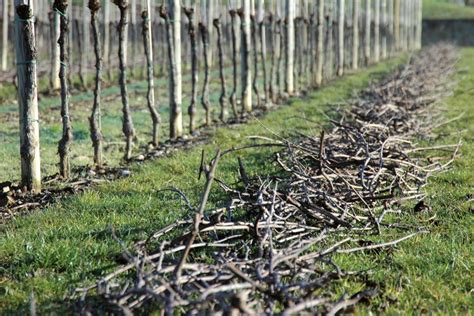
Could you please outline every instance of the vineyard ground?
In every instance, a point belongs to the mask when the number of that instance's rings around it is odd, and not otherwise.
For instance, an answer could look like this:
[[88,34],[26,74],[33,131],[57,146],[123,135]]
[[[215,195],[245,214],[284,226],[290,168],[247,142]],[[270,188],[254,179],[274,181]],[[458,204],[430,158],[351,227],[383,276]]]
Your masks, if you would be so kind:
[[[102,129],[104,137],[104,155],[108,166],[116,166],[120,164],[123,157],[124,140],[122,130],[122,118],[120,92],[119,86],[113,81],[109,81],[102,91]],[[42,170],[42,176],[52,175],[58,172],[59,158],[57,154],[57,148],[62,132],[59,95],[42,94],[39,102],[40,116],[41,122],[40,127]],[[0,141],[2,145],[0,152],[0,181],[15,180],[19,178],[20,172],[20,166],[17,162],[19,153],[18,124],[18,107],[14,98],[15,93],[11,92],[0,108],[0,123],[2,127],[0,134]],[[71,161],[73,169],[93,164],[92,147],[89,135],[89,124],[88,119],[93,98],[93,91],[91,87],[88,91],[82,92],[75,90],[71,95],[71,118],[73,126],[73,144],[71,148]],[[145,151],[148,143],[151,139],[151,120],[146,101],[147,82],[142,80],[131,80],[128,86],[130,104],[137,137],[135,142],[137,146],[134,150],[135,155]],[[161,76],[155,80],[156,98],[162,121],[159,134],[162,141],[169,139],[168,82],[167,77]],[[183,106],[184,126],[187,132],[189,118],[187,111],[190,89],[190,74],[183,76],[184,85]],[[220,87],[219,80],[213,80],[210,86],[211,91],[210,100],[213,107],[213,117],[217,119],[219,108],[219,95]],[[204,121],[204,111],[198,99],[196,119],[199,127]],[[218,71],[214,70],[211,74],[214,78],[218,78]],[[227,68],[226,75],[231,76],[231,69]],[[47,82],[40,82],[42,87],[47,86]],[[89,87],[92,83],[92,78],[89,78]]]
[[[0,227],[0,293],[3,297],[0,304],[0,310],[6,313],[28,308],[28,297],[33,290],[40,310],[46,312],[70,308],[68,302],[63,299],[73,287],[89,284],[119,264],[121,249],[111,236],[109,225],[114,227],[118,236],[128,245],[176,219],[189,217],[182,204],[172,193],[156,193],[160,189],[174,187],[181,188],[195,205],[203,188],[203,183],[197,179],[201,148],[195,148],[188,151],[181,151],[168,158],[133,166],[131,177],[110,183],[69,198],[44,210],[15,220]],[[389,312],[404,314],[410,312],[463,313],[473,309],[472,295],[473,281],[469,276],[472,270],[474,254],[469,242],[473,236],[474,221],[472,200],[474,165],[474,108],[471,101],[474,96],[474,48],[463,49],[456,78],[459,82],[452,96],[439,104],[446,109],[446,118],[455,118],[464,111],[464,116],[442,128],[447,136],[429,144],[456,143],[461,137],[464,144],[453,169],[432,179],[427,189],[430,197],[427,202],[432,208],[432,213],[422,214],[410,212],[414,205],[405,205],[407,221],[420,222],[435,215],[430,234],[420,235],[398,246],[396,251],[389,255],[361,254],[337,260],[341,268],[374,271],[370,281],[382,285],[385,294],[371,302],[371,309],[385,308]],[[255,119],[246,125],[215,129],[212,142],[204,147],[209,156],[216,147],[227,148],[252,142],[246,137],[254,135],[275,137],[274,133],[286,137],[301,133],[318,135],[326,119],[322,112],[349,97],[351,92],[366,86],[368,82],[381,77],[403,60],[398,59],[341,79],[314,93],[309,98],[292,101],[290,106],[284,106],[259,120]],[[238,166],[237,155],[243,158],[248,173],[255,174],[272,170],[271,157],[272,149],[241,151],[225,157],[221,162],[217,177],[231,184]],[[345,280],[337,285],[340,292],[358,287],[350,280]],[[211,194],[209,207],[221,200],[216,192]],[[358,306],[363,315],[368,307]]]
[[474,19],[474,7],[470,6],[462,7],[455,3],[444,0],[423,0],[423,19],[439,19],[437,20],[446,19]]

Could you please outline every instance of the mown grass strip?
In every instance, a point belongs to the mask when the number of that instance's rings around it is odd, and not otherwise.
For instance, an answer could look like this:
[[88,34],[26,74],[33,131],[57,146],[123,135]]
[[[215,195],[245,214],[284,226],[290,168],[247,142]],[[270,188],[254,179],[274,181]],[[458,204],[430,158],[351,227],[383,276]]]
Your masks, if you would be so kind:
[[[55,310],[68,307],[61,298],[69,289],[92,282],[99,276],[109,271],[114,267],[121,251],[108,230],[108,225],[113,225],[118,236],[127,243],[146,238],[148,233],[179,218],[186,218],[190,215],[172,192],[155,193],[157,190],[172,186],[182,189],[196,205],[204,184],[197,180],[201,148],[178,153],[168,158],[133,167],[133,177],[112,183],[70,198],[47,209],[4,225],[1,229],[0,252],[2,287],[5,299],[1,301],[0,309],[13,311],[25,307],[30,292],[34,290],[39,307],[44,310]],[[369,81],[379,79],[404,59],[398,58],[334,82],[305,99],[295,100],[270,113],[262,120],[254,120],[246,125],[214,129],[211,144],[204,146],[207,152],[213,152],[216,147],[227,148],[251,142],[245,137],[255,135],[274,137],[273,132],[288,137],[298,132],[310,133],[316,132],[317,124],[324,124],[325,118],[321,113],[337,102],[342,102],[353,92],[366,86]],[[266,163],[271,149],[240,151],[250,174],[261,173],[272,170],[272,164]],[[217,177],[231,184],[237,167],[236,155],[228,155],[220,163]],[[214,205],[220,198],[211,194],[208,206]]]

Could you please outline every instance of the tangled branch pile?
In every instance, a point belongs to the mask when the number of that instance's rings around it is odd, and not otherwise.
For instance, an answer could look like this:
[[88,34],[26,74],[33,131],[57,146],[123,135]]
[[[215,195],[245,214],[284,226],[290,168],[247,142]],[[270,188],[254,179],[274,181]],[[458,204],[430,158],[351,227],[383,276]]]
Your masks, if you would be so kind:
[[[105,304],[105,308],[129,314],[138,309],[161,309],[169,313],[197,313],[208,311],[223,313],[268,314],[279,313],[286,315],[302,312],[334,314],[377,294],[377,290],[369,287],[350,296],[335,297],[330,288],[336,280],[359,273],[342,270],[336,263],[335,256],[389,247],[418,234],[427,232],[425,228],[402,225],[384,220],[386,213],[400,214],[400,202],[411,199],[422,201],[424,196],[420,189],[425,185],[429,176],[448,167],[455,157],[459,145],[446,146],[450,155],[427,160],[416,153],[434,148],[418,148],[411,140],[419,133],[428,134],[435,125],[433,103],[449,91],[447,80],[453,71],[457,56],[453,46],[436,46],[412,58],[407,65],[382,82],[374,85],[362,92],[343,113],[338,121],[332,121],[332,129],[316,137],[307,136],[294,143],[284,140],[279,143],[286,148],[276,154],[276,161],[282,170],[275,176],[249,178],[242,163],[240,167],[241,185],[235,189],[218,180],[219,186],[230,196],[227,205],[205,214],[204,210],[220,154],[204,170],[207,176],[206,188],[198,210],[189,205],[196,215],[193,220],[183,220],[163,228],[144,241],[137,243],[133,251],[124,250],[129,263],[101,279],[96,284],[82,291],[82,310],[94,312],[97,295]],[[380,243],[371,242],[369,237],[391,227],[395,227],[404,232],[398,239]],[[154,253],[146,251],[153,240],[161,245]],[[176,238],[177,230],[183,233]]]

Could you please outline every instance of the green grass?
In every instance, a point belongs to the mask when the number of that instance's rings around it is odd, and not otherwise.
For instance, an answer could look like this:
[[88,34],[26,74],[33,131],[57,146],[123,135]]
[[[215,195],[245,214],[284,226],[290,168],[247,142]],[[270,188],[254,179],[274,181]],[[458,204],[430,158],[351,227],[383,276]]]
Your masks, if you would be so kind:
[[[90,284],[117,265],[115,259],[121,250],[112,238],[108,226],[112,225],[127,244],[146,237],[164,225],[189,215],[182,203],[171,193],[156,193],[157,190],[173,186],[182,189],[195,204],[204,185],[197,178],[201,147],[187,151],[178,152],[171,157],[133,166],[133,177],[111,183],[69,198],[44,210],[8,223],[1,228],[0,243],[0,296],[0,309],[6,313],[21,312],[27,305],[29,292],[34,291],[40,310],[47,313],[69,308],[68,304],[62,300],[75,287]],[[367,306],[361,304],[356,310],[365,315],[369,309],[394,314],[436,313],[441,314],[466,314],[473,309],[472,290],[473,286],[472,269],[474,255],[471,243],[474,228],[472,197],[474,178],[474,108],[471,101],[474,96],[474,48],[463,49],[456,79],[460,81],[453,95],[439,105],[446,108],[446,118],[453,118],[465,111],[464,117],[443,128],[442,132],[450,135],[432,142],[437,144],[454,143],[462,138],[464,145],[453,169],[431,179],[427,190],[432,213],[419,215],[410,212],[410,204],[405,207],[404,222],[418,223],[436,214],[436,219],[429,227],[431,234],[418,236],[397,246],[395,252],[385,255],[361,254],[335,258],[341,267],[353,270],[373,270],[370,282],[378,285],[384,292]],[[203,146],[210,155],[216,147],[225,148],[251,142],[245,137],[253,135],[272,136],[263,126],[279,134],[290,137],[297,132],[318,134],[324,119],[320,112],[326,110],[332,103],[343,101],[351,92],[364,86],[371,80],[379,78],[395,66],[399,60],[388,62],[355,75],[348,76],[312,94],[310,98],[294,101],[288,106],[283,106],[259,121],[254,120],[248,125],[213,130],[212,144]],[[240,151],[250,175],[264,174],[274,169],[267,161],[272,150],[259,150]],[[231,183],[235,180],[236,154],[224,157],[216,177]],[[363,286],[358,280],[342,280],[337,286],[339,292]],[[219,193],[212,191],[209,207],[219,203]],[[388,230],[382,238],[388,239],[396,235]]]
[[439,20],[446,19],[474,19],[474,6],[467,6],[463,7],[451,2],[444,0],[423,0],[423,19],[435,19]]
[[[0,307],[9,312],[25,306],[29,293],[33,290],[43,311],[67,307],[62,301],[62,297],[73,287],[89,284],[118,264],[113,260],[120,252],[120,248],[112,238],[108,226],[113,225],[120,237],[127,243],[145,238],[150,233],[175,220],[189,215],[173,194],[169,193],[156,194],[157,190],[172,186],[181,188],[196,204],[203,185],[197,178],[201,147],[184,152],[179,152],[169,158],[134,166],[132,177],[111,183],[69,198],[44,210],[16,220],[3,226],[0,238],[0,260],[1,264],[0,293],[5,298],[0,301]],[[261,122],[254,120],[249,124],[225,129],[221,128],[210,131],[213,135],[211,144],[204,146],[209,155],[218,147],[227,148],[250,142],[246,137],[253,135],[273,136],[261,124],[282,135],[291,136],[297,132],[318,133],[321,127],[300,118],[305,117],[311,120],[323,123],[324,119],[320,112],[325,110],[330,103],[343,101],[355,90],[366,86],[369,81],[379,78],[397,64],[398,59],[341,79],[312,94],[311,98],[293,101],[290,105],[269,113]],[[250,174],[264,173],[273,167],[267,163],[271,150],[249,150],[240,153]],[[235,181],[235,171],[238,167],[235,154],[226,156],[220,164],[217,177],[231,183]],[[215,192],[210,199],[210,207],[220,199]]]
[[[449,314],[469,314],[474,308],[473,292],[474,284],[472,272],[474,260],[474,248],[472,244],[474,228],[473,204],[474,180],[474,107],[472,102],[474,81],[474,48],[462,49],[462,58],[458,66],[458,72],[455,79],[459,81],[453,95],[439,104],[446,110],[446,118],[454,118],[465,112],[461,119],[453,122],[437,131],[448,136],[430,142],[430,144],[455,144],[461,139],[463,143],[460,157],[456,160],[452,169],[432,178],[426,190],[429,196],[428,203],[432,208],[432,212],[424,215],[413,214],[407,206],[406,221],[420,225],[420,222],[436,214],[436,219],[428,227],[431,234],[421,235],[399,246],[397,251],[389,257],[375,258],[384,264],[375,266],[374,281],[383,284],[386,294],[374,302],[374,306],[386,306],[388,314],[418,314],[422,313]],[[371,256],[356,255],[351,258],[345,258],[345,267],[355,267],[368,268],[373,265]],[[360,307],[362,312],[366,307]]]
[[[0,142],[3,146],[0,150],[0,182],[20,178],[18,120],[18,111],[16,101],[16,94],[9,85],[0,88],[0,93],[5,95],[0,107],[0,123],[2,127],[0,134]],[[57,154],[57,148],[61,135],[60,105],[61,101],[59,95],[41,95],[39,102],[40,116],[40,132],[41,170],[43,176],[54,174],[58,172],[59,158]],[[121,163],[123,156],[124,138],[122,132],[122,117],[119,85],[114,84],[103,89],[101,105],[102,109],[102,129],[104,137],[104,157],[108,165],[115,166]],[[73,128],[73,143],[71,149],[71,163],[73,167],[80,167],[94,164],[92,158],[93,152],[89,132],[89,124],[88,119],[92,105],[93,92],[91,88],[86,92],[75,91],[71,93],[70,105],[71,117]],[[146,96],[147,82],[138,80],[128,84],[129,98],[132,116],[137,136],[135,154],[143,152],[151,138],[151,129],[152,123],[147,106]],[[168,77],[160,76],[155,82],[155,95],[162,121],[159,134],[162,140],[168,139],[169,122],[168,97]],[[210,97],[213,118],[218,119],[219,105],[220,84],[219,80],[212,80]],[[187,112],[190,93],[190,75],[184,75],[183,106],[183,123],[187,132],[189,119]],[[199,99],[197,103],[197,118],[198,126],[204,123],[204,111]],[[48,87],[48,80],[42,80],[39,87]],[[212,78],[218,78],[218,70],[211,72]],[[226,69],[227,79],[230,83],[230,69]],[[201,89],[202,83],[202,77],[197,88]]]

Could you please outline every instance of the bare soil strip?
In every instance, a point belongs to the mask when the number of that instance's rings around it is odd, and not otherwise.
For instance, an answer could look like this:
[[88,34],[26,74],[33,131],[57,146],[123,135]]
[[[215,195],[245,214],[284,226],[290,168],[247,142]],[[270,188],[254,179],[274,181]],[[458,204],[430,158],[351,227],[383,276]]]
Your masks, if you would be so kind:
[[[333,258],[361,251],[367,255],[390,250],[397,244],[416,235],[429,232],[424,222],[417,225],[402,224],[400,217],[403,201],[418,200],[414,212],[427,211],[428,207],[423,202],[423,188],[432,174],[448,169],[458,151],[460,144],[433,148],[419,147],[414,143],[418,137],[432,135],[434,127],[439,126],[441,118],[436,110],[435,102],[451,91],[449,80],[457,60],[455,47],[441,45],[426,49],[385,80],[366,89],[353,100],[347,110],[339,110],[339,119],[331,121],[332,127],[318,135],[303,136],[295,142],[275,136],[275,140],[260,145],[285,147],[274,155],[280,170],[274,174],[248,178],[244,163],[240,161],[240,183],[232,186],[214,178],[220,157],[236,150],[219,151],[209,165],[202,163],[201,170],[207,179],[200,206],[191,206],[184,193],[177,189],[194,215],[193,219],[176,222],[162,228],[130,249],[123,247],[128,264],[101,278],[89,288],[77,290],[82,312],[119,312],[128,315],[137,310],[162,309],[168,314],[210,312],[287,315],[304,312],[334,315],[378,294],[381,290],[368,284],[364,290],[340,296],[333,293],[334,285],[342,278],[362,278],[366,272],[341,270]],[[208,210],[205,204],[214,181],[227,196],[220,208]],[[422,152],[443,149],[443,156],[427,159]],[[387,230],[399,232],[397,240],[385,240],[383,236]]]

